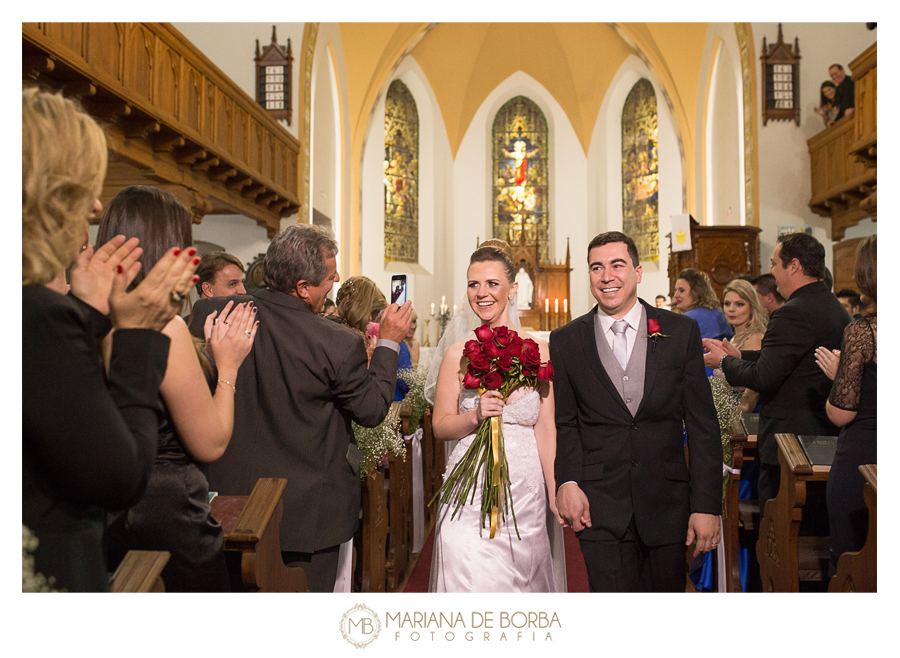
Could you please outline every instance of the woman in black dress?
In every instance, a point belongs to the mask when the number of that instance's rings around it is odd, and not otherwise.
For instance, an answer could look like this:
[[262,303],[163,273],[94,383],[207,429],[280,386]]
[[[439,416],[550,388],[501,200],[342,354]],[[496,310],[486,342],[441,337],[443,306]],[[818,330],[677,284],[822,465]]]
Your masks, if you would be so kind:
[[[89,215],[102,188],[107,162],[106,138],[98,125],[63,96],[29,89],[22,92],[23,193],[22,198],[22,364],[22,490],[23,522],[39,540],[34,557],[35,584],[70,591],[107,591],[108,576],[103,556],[104,510],[118,510],[134,503],[145,489],[156,449],[157,399],[169,349],[169,339],[160,333],[179,308],[172,300],[191,288],[195,266],[193,256],[169,249],[133,292],[125,292],[139,268],[137,241],[116,236],[94,252],[86,243]],[[115,326],[107,383],[99,365],[99,339]],[[66,295],[64,272],[70,267],[71,294]]]
[[[147,490],[139,502],[126,511],[110,518],[108,530],[111,563],[132,549],[169,551],[171,556],[162,576],[167,591],[227,591],[229,587],[223,551],[223,531],[210,513],[208,482],[201,465],[217,460],[226,449],[232,434],[238,368],[251,349],[256,330],[256,309],[245,303],[234,306],[229,302],[214,325],[215,312],[206,319],[207,346],[218,368],[215,376],[200,344],[192,338],[182,317],[175,316],[162,331],[172,340],[168,361],[160,390],[160,402],[164,412],[158,428],[158,449]],[[165,244],[176,243],[187,249],[192,243],[190,212],[172,195],[153,187],[133,186],[120,191],[105,210],[97,240],[119,233],[140,239],[144,249],[143,261],[152,263]]]
[[827,494],[831,547],[830,576],[835,575],[838,559],[845,552],[861,550],[866,541],[869,517],[863,494],[864,479],[857,467],[877,462],[877,237],[873,235],[860,246],[854,279],[868,305],[861,319],[851,322],[844,331],[836,373],[832,370],[838,357],[821,348],[816,351],[820,367],[835,380],[826,407],[829,419],[841,428],[836,452],[827,483]]

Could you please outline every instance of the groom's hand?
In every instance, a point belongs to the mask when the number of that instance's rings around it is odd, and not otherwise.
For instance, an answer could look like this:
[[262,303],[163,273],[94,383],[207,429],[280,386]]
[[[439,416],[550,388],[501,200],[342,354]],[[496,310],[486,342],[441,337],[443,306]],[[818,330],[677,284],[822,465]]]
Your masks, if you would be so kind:
[[576,482],[566,482],[557,490],[556,504],[559,515],[567,525],[577,532],[581,531],[586,527],[591,527],[591,523],[588,499]]
[[720,541],[720,526],[719,517],[716,515],[700,513],[691,513],[689,520],[689,525],[685,545],[690,546],[696,539],[696,546],[693,555],[693,559],[704,553],[715,549]]

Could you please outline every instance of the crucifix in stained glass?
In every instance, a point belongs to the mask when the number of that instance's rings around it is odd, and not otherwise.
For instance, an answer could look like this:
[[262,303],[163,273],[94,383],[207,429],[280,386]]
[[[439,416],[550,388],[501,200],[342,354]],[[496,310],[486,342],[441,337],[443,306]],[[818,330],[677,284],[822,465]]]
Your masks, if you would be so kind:
[[625,102],[622,117],[622,142],[623,232],[633,238],[636,244],[641,262],[659,261],[658,158],[658,123],[656,97],[651,83],[643,78],[634,85]]
[[517,243],[524,230],[526,242],[538,242],[540,259],[545,262],[549,260],[548,205],[548,133],[546,119],[538,106],[527,97],[519,96],[507,102],[495,116],[492,133],[493,147],[493,237]]
[[400,80],[394,80],[388,90],[385,106],[384,186],[385,220],[384,226],[385,244],[385,260],[412,263],[418,263],[418,162],[419,149],[418,134],[419,124],[416,104],[408,88]]

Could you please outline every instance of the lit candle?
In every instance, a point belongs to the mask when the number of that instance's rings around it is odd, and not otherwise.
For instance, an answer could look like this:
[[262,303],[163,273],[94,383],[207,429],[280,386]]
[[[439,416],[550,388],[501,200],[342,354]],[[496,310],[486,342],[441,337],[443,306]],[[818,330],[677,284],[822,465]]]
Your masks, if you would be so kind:
[[559,298],[555,299],[555,307],[554,311],[557,315],[559,312],[559,301],[558,299]]
[[549,313],[549,298],[546,298],[545,301],[545,313]]
[[435,312],[435,303],[431,303],[431,315],[433,316]]
[[453,314],[455,315],[457,311],[457,305],[453,305]]
[[445,303],[446,297],[444,296],[442,296],[441,307],[444,308],[445,308]]
[[568,314],[568,303],[567,299],[564,299],[564,313]]

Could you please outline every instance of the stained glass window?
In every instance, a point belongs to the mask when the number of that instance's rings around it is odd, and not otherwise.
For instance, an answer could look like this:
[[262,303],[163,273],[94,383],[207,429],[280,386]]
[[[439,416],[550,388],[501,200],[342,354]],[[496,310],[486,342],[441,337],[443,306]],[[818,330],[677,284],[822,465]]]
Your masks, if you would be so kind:
[[622,121],[623,232],[634,239],[642,262],[659,261],[658,160],[658,135],[657,104],[652,85],[648,80],[643,78],[634,85],[624,104]]
[[415,102],[408,88],[400,80],[394,80],[389,87],[386,99],[385,110],[384,200],[385,206],[385,260],[412,263],[418,263],[418,168],[419,144],[418,139],[419,121]]
[[516,242],[524,229],[527,242],[538,241],[540,260],[546,263],[549,259],[548,216],[548,132],[546,119],[538,106],[526,97],[518,96],[507,102],[495,116],[492,132],[493,144],[493,237]]

